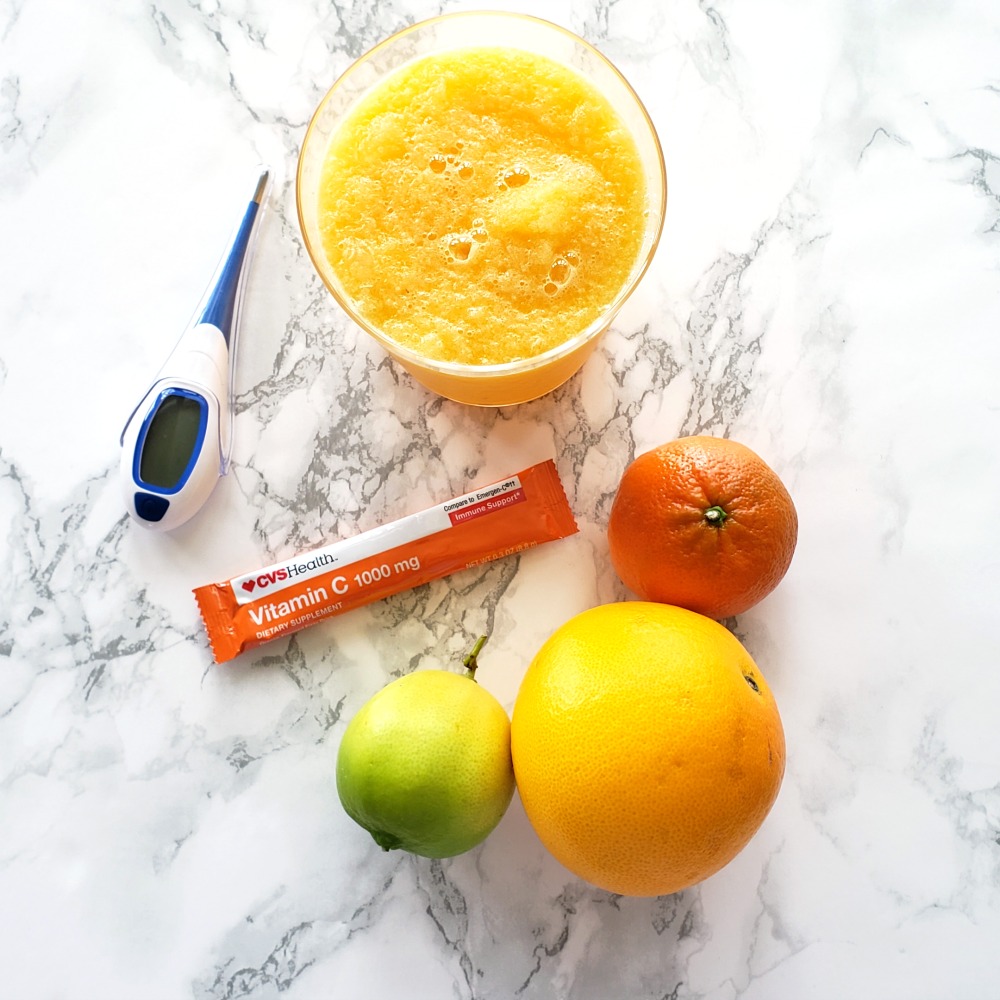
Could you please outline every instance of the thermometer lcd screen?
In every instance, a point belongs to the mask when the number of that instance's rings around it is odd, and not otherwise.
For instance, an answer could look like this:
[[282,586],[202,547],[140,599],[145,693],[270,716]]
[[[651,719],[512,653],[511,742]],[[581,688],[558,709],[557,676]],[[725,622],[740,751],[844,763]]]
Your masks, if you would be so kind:
[[197,449],[204,425],[203,418],[204,400],[192,394],[180,394],[173,392],[162,396],[150,423],[143,442],[139,468],[139,478],[145,484],[163,489],[171,489],[179,485]]

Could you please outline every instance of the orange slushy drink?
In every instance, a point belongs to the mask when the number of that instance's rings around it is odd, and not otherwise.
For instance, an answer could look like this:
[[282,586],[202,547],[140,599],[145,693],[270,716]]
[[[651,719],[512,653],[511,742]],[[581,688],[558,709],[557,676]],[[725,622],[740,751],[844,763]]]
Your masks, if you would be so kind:
[[[367,328],[402,350],[389,349],[420,380],[448,397],[498,406],[538,396],[568,378],[588,354],[598,334],[573,342],[604,319],[605,326],[651,256],[648,174],[634,137],[608,98],[584,75],[545,55],[506,46],[474,45],[422,56],[385,75],[352,106],[330,136],[316,182],[316,226],[324,260],[316,266],[328,269],[348,310]],[[476,379],[484,371],[497,378]]]

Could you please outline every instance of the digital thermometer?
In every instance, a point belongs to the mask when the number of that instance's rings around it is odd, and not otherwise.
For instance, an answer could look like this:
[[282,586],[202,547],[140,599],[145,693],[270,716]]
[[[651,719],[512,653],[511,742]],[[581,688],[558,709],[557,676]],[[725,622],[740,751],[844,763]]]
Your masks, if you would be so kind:
[[232,392],[241,305],[255,238],[270,182],[270,171],[261,167],[252,196],[194,316],[152,384],[130,416],[121,435],[122,451],[120,473],[126,509],[138,523],[155,530],[171,530],[186,522],[205,504],[219,477],[227,472],[231,453],[233,414]]

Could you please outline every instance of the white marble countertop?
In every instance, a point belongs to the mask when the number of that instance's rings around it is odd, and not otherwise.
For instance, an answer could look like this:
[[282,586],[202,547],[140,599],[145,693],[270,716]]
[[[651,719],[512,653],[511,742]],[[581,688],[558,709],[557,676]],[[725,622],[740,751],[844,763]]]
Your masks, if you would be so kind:
[[[992,0],[945,4],[741,3],[540,0],[515,5],[585,35],[618,64],[646,102],[663,141],[670,186],[665,234],[650,272],[585,370],[550,397],[506,411],[471,409],[430,396],[349,323],[317,279],[303,249],[294,210],[295,157],[313,106],[350,60],[405,23],[464,5],[402,0],[348,4],[0,0],[0,764],[0,992],[11,999],[438,998],[983,1000],[1000,996],[1000,771],[997,500],[1000,468],[1000,16]],[[751,845],[719,875],[675,897],[621,899],[576,880],[543,850],[517,802],[482,847],[445,863],[382,851],[341,812],[332,776],[346,719],[392,675],[459,655],[482,630],[493,633],[479,678],[510,708],[526,663],[551,630],[581,609],[627,596],[609,565],[604,527],[620,473],[637,452],[693,431],[731,436],[753,447],[780,473],[796,500],[802,526],[794,564],[776,592],[735,623],[778,697],[789,745],[786,778],[775,807]],[[399,516],[553,456],[581,527],[580,534],[340,617],[214,667],[190,589]],[[170,535],[148,533],[124,516],[117,479],[119,429],[199,298],[245,194],[233,181],[262,160],[278,171],[248,293],[241,346],[235,467],[194,522]]]

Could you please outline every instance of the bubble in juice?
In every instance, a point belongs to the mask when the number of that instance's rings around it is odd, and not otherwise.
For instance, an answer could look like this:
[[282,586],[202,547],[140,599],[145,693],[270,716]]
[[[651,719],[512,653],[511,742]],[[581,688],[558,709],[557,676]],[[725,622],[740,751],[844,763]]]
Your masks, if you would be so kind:
[[570,273],[570,265],[568,260],[564,257],[560,257],[555,260],[550,269],[550,279],[557,284],[563,284],[568,280]]
[[527,183],[530,179],[530,170],[523,164],[515,164],[514,166],[504,169],[501,174],[501,181],[503,186],[510,188],[515,188],[520,187]]
[[463,236],[456,235],[449,238],[448,247],[450,253],[455,260],[462,261],[468,260],[472,249],[472,243],[471,239]]

